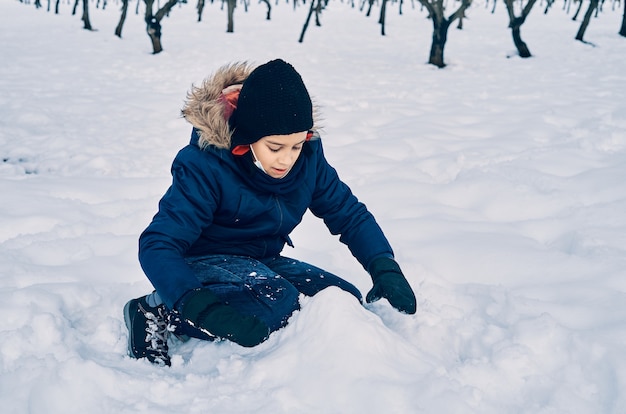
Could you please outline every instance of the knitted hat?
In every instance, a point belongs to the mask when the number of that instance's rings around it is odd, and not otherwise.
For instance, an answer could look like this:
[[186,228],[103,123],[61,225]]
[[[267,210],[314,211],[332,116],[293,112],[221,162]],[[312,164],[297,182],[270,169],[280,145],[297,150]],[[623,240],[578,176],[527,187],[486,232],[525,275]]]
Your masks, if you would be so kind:
[[309,130],[313,125],[313,112],[311,99],[301,77],[292,66],[281,59],[277,59],[260,66],[250,73],[244,82],[240,92],[236,108],[229,119],[229,124],[232,131],[231,144],[231,150],[238,146],[251,144],[268,135],[285,135]]

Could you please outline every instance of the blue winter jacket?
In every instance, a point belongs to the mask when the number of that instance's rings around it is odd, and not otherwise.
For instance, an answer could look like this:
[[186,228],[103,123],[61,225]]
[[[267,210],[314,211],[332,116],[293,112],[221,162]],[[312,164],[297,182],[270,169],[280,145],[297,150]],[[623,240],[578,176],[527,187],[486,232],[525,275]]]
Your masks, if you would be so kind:
[[172,184],[159,203],[159,210],[139,239],[139,260],[145,273],[167,306],[172,309],[185,293],[201,286],[186,263],[185,258],[214,254],[242,255],[262,259],[280,254],[285,244],[291,244],[289,235],[300,222],[307,209],[323,220],[332,234],[340,235],[340,239],[365,268],[377,257],[393,255],[392,249],[373,216],[342,181],[324,157],[321,140],[317,139],[305,142],[298,160],[287,175],[280,179],[272,178],[254,166],[250,152],[244,155],[234,155],[229,148],[229,138],[219,95],[225,87],[241,82],[251,69],[244,65],[225,68],[192,92],[182,114],[194,126],[190,143],[177,154],[172,165]]
[[211,254],[242,255],[260,259],[280,254],[286,242],[291,245],[289,234],[300,223],[307,208],[316,216],[322,218],[332,234],[340,235],[340,241],[346,244],[354,256],[366,269],[373,259],[384,255],[392,256],[392,249],[373,216],[342,181],[324,157],[321,140],[313,140],[305,143],[300,157],[288,175],[281,179],[272,178],[253,166],[250,154],[235,156],[225,149],[210,148],[202,150],[197,146],[198,137],[194,129],[191,143],[180,151],[173,162],[172,171],[173,183],[160,201],[158,212],[139,240],[139,257],[143,270],[167,306],[171,308],[188,291],[201,286],[183,258]]

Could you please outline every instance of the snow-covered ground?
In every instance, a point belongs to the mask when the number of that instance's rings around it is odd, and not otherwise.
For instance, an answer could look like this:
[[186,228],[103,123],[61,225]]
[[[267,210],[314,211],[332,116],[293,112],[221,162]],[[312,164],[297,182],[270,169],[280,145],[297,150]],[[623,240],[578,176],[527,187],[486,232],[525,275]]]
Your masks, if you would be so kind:
[[[626,39],[617,35],[622,13],[609,7],[590,25],[585,38],[596,47],[573,40],[579,26],[557,4],[547,16],[539,4],[521,30],[534,58],[516,58],[503,5],[494,13],[478,2],[469,12],[462,31],[450,28],[445,70],[426,64],[432,27],[424,11],[405,3],[402,17],[394,4],[387,18],[387,37],[380,36],[377,15],[369,18],[337,0],[322,14],[322,27],[310,26],[303,44],[297,42],[308,7],[273,6],[273,21],[264,21],[265,5],[252,2],[248,13],[237,7],[234,34],[225,33],[226,17],[219,4],[207,3],[202,23],[195,23],[194,2],[175,8],[163,27],[163,53],[155,56],[133,1],[121,40],[113,35],[120,5],[110,0],[106,11],[90,7],[94,32],[86,32],[66,1],[57,16],[16,0],[0,3],[0,412],[13,413],[626,413],[626,111]],[[172,342],[173,367],[161,368],[126,357],[127,333],[121,316],[124,302],[152,290],[136,260],[137,238],[156,211],[157,202],[168,186],[171,159],[189,140],[190,127],[178,115],[187,90],[221,65],[239,59],[261,63],[279,56],[296,66],[325,114],[325,152],[342,177],[375,214],[391,242],[419,301],[417,315],[399,315],[385,301],[362,307],[334,288],[306,300],[289,325],[256,348],[246,349],[230,343]],[[297,248],[285,252],[344,276],[366,293],[371,281],[343,245],[310,215],[292,236]]]

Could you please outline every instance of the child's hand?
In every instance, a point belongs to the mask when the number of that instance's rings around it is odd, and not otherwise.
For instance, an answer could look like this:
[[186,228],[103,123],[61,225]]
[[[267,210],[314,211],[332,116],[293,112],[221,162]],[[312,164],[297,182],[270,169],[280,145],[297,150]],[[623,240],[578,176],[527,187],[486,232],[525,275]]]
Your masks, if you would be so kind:
[[369,303],[376,301],[382,298],[386,298],[393,307],[402,312],[413,314],[416,312],[416,298],[410,286],[404,276],[398,264],[392,258],[380,258],[375,260],[370,267],[370,272],[374,285],[367,295],[365,300]]

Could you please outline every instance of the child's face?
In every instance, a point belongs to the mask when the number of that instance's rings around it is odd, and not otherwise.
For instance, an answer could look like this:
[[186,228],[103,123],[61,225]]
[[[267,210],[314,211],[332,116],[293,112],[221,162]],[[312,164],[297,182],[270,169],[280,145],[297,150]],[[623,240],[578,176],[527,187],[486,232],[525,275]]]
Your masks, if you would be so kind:
[[255,157],[261,164],[265,172],[273,178],[282,178],[286,176],[297,160],[300,154],[308,132],[306,131],[285,135],[273,135],[264,137],[251,145]]

